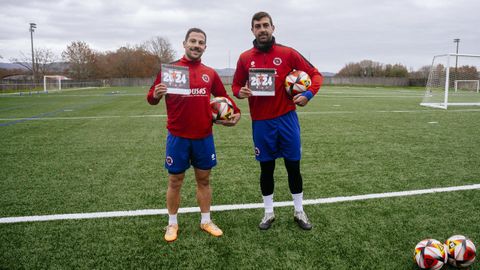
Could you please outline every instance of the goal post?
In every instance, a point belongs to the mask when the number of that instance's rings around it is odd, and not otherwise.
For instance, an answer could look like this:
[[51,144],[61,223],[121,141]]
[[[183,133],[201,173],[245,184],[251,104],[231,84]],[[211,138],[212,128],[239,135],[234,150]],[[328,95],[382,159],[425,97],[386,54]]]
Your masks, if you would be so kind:
[[44,88],[44,92],[48,92],[50,90],[58,90],[58,91],[62,90],[62,80],[66,79],[66,77],[65,76],[57,75],[45,75],[43,79]]
[[462,54],[452,54],[437,55],[433,57],[425,92],[423,99],[420,105],[429,107],[446,109],[450,106],[480,106],[480,95],[479,91],[480,81],[480,55]]

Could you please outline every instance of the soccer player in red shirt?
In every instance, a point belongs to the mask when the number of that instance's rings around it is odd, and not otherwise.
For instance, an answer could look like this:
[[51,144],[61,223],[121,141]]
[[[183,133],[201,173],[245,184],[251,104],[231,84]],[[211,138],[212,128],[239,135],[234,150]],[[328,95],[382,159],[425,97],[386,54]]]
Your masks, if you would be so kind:
[[184,180],[186,170],[193,165],[197,187],[197,199],[201,212],[201,229],[217,237],[223,234],[222,230],[211,221],[210,212],[212,193],[209,182],[211,169],[216,165],[216,155],[212,132],[212,114],[210,104],[210,95],[227,97],[234,105],[234,113],[229,120],[219,121],[224,126],[234,126],[240,120],[240,110],[226,92],[224,86],[215,70],[202,64],[200,59],[206,48],[206,33],[199,28],[192,28],[187,31],[183,45],[185,52],[183,57],[171,64],[189,68],[190,94],[167,94],[167,87],[162,81],[162,71],[159,72],[155,81],[148,93],[147,98],[148,104],[155,105],[164,97],[167,111],[167,125],[168,133],[166,147],[165,167],[168,171],[167,205],[169,217],[164,238],[169,242],[177,240],[178,229],[177,214],[180,203],[180,190]]
[[[273,33],[275,29],[270,15],[265,12],[259,12],[253,15],[251,22],[251,30],[255,37],[253,43],[254,47],[240,55],[234,77],[232,87],[233,94],[239,99],[248,98],[251,118],[256,159],[260,164],[261,171],[260,178],[260,185],[264,203],[265,213],[264,217],[259,225],[260,229],[267,230],[275,219],[273,208],[274,179],[275,159],[284,157],[284,162],[288,175],[289,188],[293,198],[294,206],[294,219],[302,229],[310,230],[312,225],[303,209],[303,182],[300,170],[301,149],[299,120],[295,111],[297,106],[305,106],[318,91],[322,82],[322,76],[315,67],[306,60],[302,55],[292,48],[276,43]],[[254,96],[248,85],[250,68],[274,69],[274,96]],[[290,97],[286,92],[284,87],[285,77],[293,70],[302,70],[311,76],[312,83],[306,92]]]

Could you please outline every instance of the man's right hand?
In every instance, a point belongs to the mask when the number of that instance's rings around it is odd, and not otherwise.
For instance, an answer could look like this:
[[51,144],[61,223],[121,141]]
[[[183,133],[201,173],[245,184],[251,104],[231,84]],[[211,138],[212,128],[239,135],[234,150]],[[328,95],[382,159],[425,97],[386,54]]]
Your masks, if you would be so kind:
[[167,88],[165,84],[161,83],[157,85],[156,85],[154,89],[153,96],[156,99],[161,99],[167,92]]
[[240,99],[247,98],[251,96],[252,96],[252,90],[245,86],[241,88],[238,94],[238,96]]

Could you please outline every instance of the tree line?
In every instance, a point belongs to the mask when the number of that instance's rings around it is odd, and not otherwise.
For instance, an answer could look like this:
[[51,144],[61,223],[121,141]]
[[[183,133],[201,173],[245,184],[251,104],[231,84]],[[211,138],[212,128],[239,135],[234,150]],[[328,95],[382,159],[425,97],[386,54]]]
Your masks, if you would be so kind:
[[[425,85],[431,72],[438,74],[446,73],[446,67],[442,65],[436,65],[435,67],[427,66],[423,66],[415,71],[409,71],[404,65],[398,64],[384,64],[370,60],[363,60],[356,63],[347,63],[334,77],[386,77],[409,78],[410,85],[421,86]],[[480,74],[475,66],[463,65],[454,69],[451,68],[450,81],[452,82],[457,79],[473,79],[477,80],[480,78]],[[442,76],[437,78],[432,78],[432,80],[442,80]]]
[[25,69],[18,69],[10,70],[0,69],[0,78],[10,75],[33,74],[37,81],[43,78],[44,75],[63,75],[76,80],[88,80],[118,78],[129,78],[150,77],[155,76],[159,69],[161,63],[168,63],[174,60],[175,56],[175,52],[168,40],[162,37],[157,36],[138,45],[132,46],[123,46],[115,51],[100,52],[93,50],[85,41],[72,41],[61,54],[61,58],[55,55],[50,49],[44,48],[38,48],[34,50],[34,62],[32,67],[31,58],[22,53],[20,58],[13,58],[9,60],[20,65]]
[[[63,75],[76,80],[90,80],[116,78],[143,78],[155,76],[159,69],[161,63],[168,63],[174,60],[176,54],[167,38],[157,36],[138,45],[132,46],[123,46],[115,51],[98,52],[92,49],[85,41],[72,41],[61,54],[61,63],[59,59],[50,49],[42,48],[35,49],[34,54],[35,61],[32,69],[31,58],[23,54],[19,59],[10,59],[10,61],[23,66],[27,71],[21,69],[13,70],[0,69],[0,78],[14,74],[34,74],[37,81],[42,79],[44,75]],[[412,81],[418,81],[412,85],[424,85],[429,75],[431,66],[424,66],[415,71],[409,70],[403,64],[384,64],[370,60],[348,63],[334,76],[339,77],[393,77],[408,78]],[[455,74],[472,73],[478,76],[478,72],[475,67],[463,66],[458,68]]]

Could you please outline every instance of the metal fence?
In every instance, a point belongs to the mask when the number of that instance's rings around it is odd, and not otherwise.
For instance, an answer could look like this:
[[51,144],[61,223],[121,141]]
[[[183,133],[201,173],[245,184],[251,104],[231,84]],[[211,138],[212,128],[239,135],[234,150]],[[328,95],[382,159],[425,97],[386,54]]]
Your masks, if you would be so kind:
[[[391,78],[383,77],[385,78],[366,77],[362,78],[358,77],[323,77],[323,85],[345,85],[368,86],[396,86],[400,87],[413,86],[425,86],[426,81],[423,79],[396,78]],[[221,81],[225,84],[231,85],[233,80],[233,76],[221,76]]]
[[[369,77],[365,78],[353,77],[324,77],[323,84],[326,85],[346,85],[369,86],[396,86],[400,87],[413,86],[425,86],[425,79],[393,78],[379,78]],[[148,78],[115,78],[102,80],[86,81],[62,80],[62,89],[72,88],[95,87],[106,87],[110,86],[114,87],[129,86],[144,87],[149,88],[153,83],[156,77],[152,77]],[[43,82],[34,82],[26,80],[0,80],[0,92],[30,91],[33,90],[43,90]],[[227,85],[231,85],[233,80],[233,76],[220,76],[222,82]]]
[[[31,91],[35,91],[44,90],[44,86],[43,82],[34,82],[30,80],[0,80],[0,92],[14,92]],[[105,80],[84,81],[62,80],[61,85],[62,89],[73,88],[98,87],[104,86]],[[49,87],[51,87],[51,83],[49,83]]]

